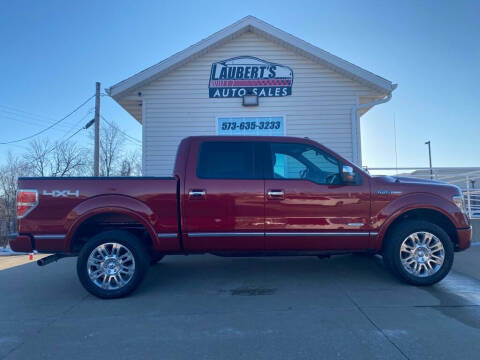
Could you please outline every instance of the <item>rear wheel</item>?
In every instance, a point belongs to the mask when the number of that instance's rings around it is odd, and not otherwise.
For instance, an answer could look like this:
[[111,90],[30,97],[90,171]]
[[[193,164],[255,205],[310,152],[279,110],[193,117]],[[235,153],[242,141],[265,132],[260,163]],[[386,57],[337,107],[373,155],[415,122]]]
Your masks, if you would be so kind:
[[122,297],[132,292],[141,282],[148,268],[150,261],[149,256],[144,246],[139,239],[129,232],[121,230],[104,231],[96,235],[82,247],[77,262],[77,273],[80,280],[85,289],[94,295],[103,298],[115,298]]
[[431,285],[443,279],[449,272],[452,266],[454,257],[454,251],[452,241],[446,232],[441,227],[429,222],[412,220],[401,223],[393,230],[385,246],[383,254],[384,261],[387,267],[394,275],[407,282],[414,285]]

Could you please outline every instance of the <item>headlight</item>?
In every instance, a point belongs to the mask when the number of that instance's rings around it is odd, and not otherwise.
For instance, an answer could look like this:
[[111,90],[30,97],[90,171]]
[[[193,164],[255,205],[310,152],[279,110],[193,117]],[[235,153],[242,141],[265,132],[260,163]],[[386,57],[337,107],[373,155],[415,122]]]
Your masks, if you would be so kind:
[[461,211],[461,212],[465,214],[466,213],[466,209],[465,202],[463,195],[456,195],[458,196],[453,196],[452,200]]

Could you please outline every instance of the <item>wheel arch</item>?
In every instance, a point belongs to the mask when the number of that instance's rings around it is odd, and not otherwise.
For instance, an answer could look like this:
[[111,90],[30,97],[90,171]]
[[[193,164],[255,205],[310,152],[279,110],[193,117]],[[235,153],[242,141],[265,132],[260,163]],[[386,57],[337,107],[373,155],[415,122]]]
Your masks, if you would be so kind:
[[84,243],[93,235],[102,231],[117,229],[127,231],[133,233],[148,245],[148,248],[155,247],[156,236],[154,230],[149,225],[147,221],[137,214],[126,209],[109,207],[96,209],[81,217],[72,227],[67,236],[67,247],[71,253],[75,253],[79,251],[80,247],[79,245]]
[[458,245],[458,236],[455,225],[453,221],[448,214],[437,208],[431,207],[422,207],[418,208],[407,208],[400,211],[390,218],[388,222],[385,223],[378,235],[377,242],[377,248],[382,249],[384,246],[394,228],[403,222],[411,219],[428,221],[442,228],[449,236],[452,241],[454,246]]
[[151,223],[156,220],[153,211],[145,204],[135,199],[125,196],[108,195],[93,198],[81,203],[68,214],[66,224],[67,231],[65,248],[71,252],[75,252],[74,245],[79,241],[79,237],[88,225],[103,223],[106,227],[115,225],[115,229],[122,229],[136,227],[143,230],[148,234],[149,240],[155,249],[158,245],[156,232]]

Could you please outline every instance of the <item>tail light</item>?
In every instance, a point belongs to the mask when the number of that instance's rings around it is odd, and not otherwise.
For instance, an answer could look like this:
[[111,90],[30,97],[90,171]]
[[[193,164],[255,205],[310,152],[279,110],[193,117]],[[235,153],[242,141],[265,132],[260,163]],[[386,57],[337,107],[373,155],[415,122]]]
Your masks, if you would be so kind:
[[16,209],[17,211],[17,218],[23,218],[35,208],[38,204],[38,190],[25,190],[21,189],[17,191],[16,199],[17,205]]

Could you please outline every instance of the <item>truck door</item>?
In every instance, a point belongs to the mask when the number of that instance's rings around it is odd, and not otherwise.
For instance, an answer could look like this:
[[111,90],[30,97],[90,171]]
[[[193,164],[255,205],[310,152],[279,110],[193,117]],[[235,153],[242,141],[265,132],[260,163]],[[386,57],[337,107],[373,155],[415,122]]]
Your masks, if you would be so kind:
[[219,140],[210,141],[200,140],[192,142],[189,158],[187,164],[184,195],[184,221],[183,228],[185,249],[191,251],[215,250],[224,251],[265,250],[264,235],[264,186],[262,157],[257,155],[257,143],[246,141],[235,141],[219,138]]
[[343,185],[340,170],[343,164],[337,159],[322,149],[303,143],[291,143],[271,142],[270,147],[271,164],[267,164],[265,190],[266,188],[266,203],[265,207],[266,217],[266,250],[341,250],[364,249],[368,247],[369,231],[370,194],[368,180],[360,174],[355,174],[355,184]]

